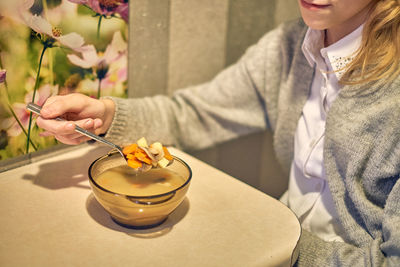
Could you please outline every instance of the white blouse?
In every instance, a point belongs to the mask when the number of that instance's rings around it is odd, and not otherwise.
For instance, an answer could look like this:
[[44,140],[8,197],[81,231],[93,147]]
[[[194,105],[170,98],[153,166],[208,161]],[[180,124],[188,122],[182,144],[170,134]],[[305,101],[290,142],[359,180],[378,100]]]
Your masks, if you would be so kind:
[[362,25],[354,31],[329,47],[324,48],[324,31],[308,29],[302,48],[303,52],[309,63],[315,70],[310,95],[302,111],[302,115],[299,120],[295,136],[294,158],[291,168],[288,190],[281,199],[298,217],[303,228],[314,233],[326,241],[343,241],[341,235],[342,231],[341,226],[336,219],[337,215],[327,181],[323,160],[323,150],[326,116],[332,103],[338,94],[341,87],[338,81],[344,72],[343,68],[348,64],[361,44]]

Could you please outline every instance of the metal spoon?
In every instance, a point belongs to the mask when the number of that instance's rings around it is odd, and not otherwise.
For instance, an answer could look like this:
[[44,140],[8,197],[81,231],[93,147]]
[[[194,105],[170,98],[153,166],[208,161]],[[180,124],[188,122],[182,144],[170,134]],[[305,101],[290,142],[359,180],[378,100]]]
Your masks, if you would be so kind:
[[[82,128],[77,125],[75,125],[75,131],[92,139],[101,142],[114,148],[120,153],[122,157],[126,160],[125,155],[124,155],[121,147],[109,141]],[[40,112],[42,108],[42,107],[38,105],[33,103],[29,103],[26,108],[30,111],[40,116]],[[54,119],[60,121],[65,121],[65,120],[59,117],[58,117]]]

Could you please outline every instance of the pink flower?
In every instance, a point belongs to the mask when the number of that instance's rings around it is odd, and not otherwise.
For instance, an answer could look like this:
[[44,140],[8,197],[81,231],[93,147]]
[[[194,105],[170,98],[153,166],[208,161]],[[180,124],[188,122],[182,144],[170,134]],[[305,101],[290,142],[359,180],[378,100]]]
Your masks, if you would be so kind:
[[30,27],[37,33],[46,35],[47,38],[45,38],[51,46],[56,40],[61,44],[74,50],[79,49],[84,44],[84,40],[82,36],[74,32],[69,34],[63,35],[60,29],[56,27],[52,27],[52,25],[46,20],[40,16],[34,15],[25,18],[25,23]]
[[115,87],[117,83],[122,83],[126,81],[127,79],[127,67],[125,66],[118,69],[111,71],[111,69],[104,79],[102,81],[102,88],[111,88]]
[[1,70],[0,68],[0,83],[4,83],[6,79],[6,70]]
[[128,21],[129,13],[129,8],[128,1],[126,0],[68,0],[71,2],[88,6],[91,9],[98,14],[106,16],[111,16],[115,14],[119,14],[126,22]]
[[109,64],[115,61],[119,58],[126,53],[127,45],[123,39],[120,32],[115,32],[112,40],[111,44],[107,46],[105,53],[98,53],[93,45],[89,45],[81,47],[82,48],[75,50],[81,53],[82,57],[78,57],[77,55],[71,54],[67,55],[68,59],[74,64],[83,68],[102,68],[106,67],[107,68]]
[[[29,123],[30,112],[26,110],[27,103],[31,102],[33,92],[30,92],[25,95],[24,103],[14,103],[12,106],[14,112],[24,128],[27,130]],[[35,103],[41,106],[46,101],[48,97],[55,94],[58,90],[58,85],[54,86],[50,85],[51,84],[46,84],[41,87],[36,93],[35,99]],[[17,136],[22,133],[22,129],[13,117],[5,119],[3,123],[1,128],[6,128],[9,136]]]
[[119,14],[120,14],[121,18],[126,22],[130,21],[129,20],[129,7],[128,3],[124,3],[126,4],[123,4],[118,7],[116,12]]
[[4,15],[8,16],[26,25],[39,34],[42,42],[47,44],[50,48],[56,41],[63,45],[72,49],[76,49],[80,47],[85,43],[83,37],[76,33],[71,33],[63,35],[60,29],[51,25],[48,21],[40,16],[32,14],[29,10],[32,6],[34,4],[34,0],[23,0],[19,1],[7,1],[7,4],[1,4],[0,6],[4,11]]

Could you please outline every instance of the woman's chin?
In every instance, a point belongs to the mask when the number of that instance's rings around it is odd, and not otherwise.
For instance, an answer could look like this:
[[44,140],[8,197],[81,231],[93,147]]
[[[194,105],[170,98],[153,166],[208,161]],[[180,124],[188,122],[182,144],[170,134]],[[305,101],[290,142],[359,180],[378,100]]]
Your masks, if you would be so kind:
[[329,28],[329,23],[328,23],[325,21],[318,19],[304,18],[303,16],[303,21],[304,21],[306,25],[312,29],[317,30],[324,30],[328,28]]

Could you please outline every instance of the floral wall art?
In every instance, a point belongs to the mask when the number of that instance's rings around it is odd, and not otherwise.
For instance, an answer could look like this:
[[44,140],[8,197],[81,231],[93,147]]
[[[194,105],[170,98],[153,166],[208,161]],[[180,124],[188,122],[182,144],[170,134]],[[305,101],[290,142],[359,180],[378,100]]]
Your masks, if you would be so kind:
[[49,96],[79,92],[95,98],[110,95],[121,97],[127,97],[127,47],[128,25],[128,0],[28,0],[10,1],[0,0],[0,96],[1,100],[0,111],[0,160],[11,158],[30,153],[56,145],[57,141],[52,137],[41,136],[41,130],[35,124],[35,116],[26,110],[27,103],[32,102],[42,105]]

